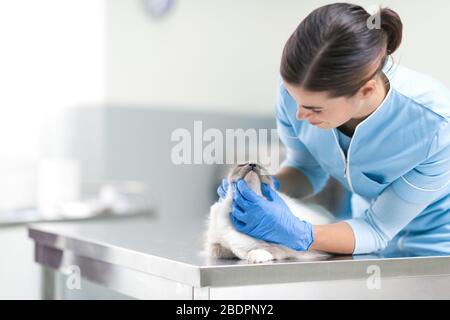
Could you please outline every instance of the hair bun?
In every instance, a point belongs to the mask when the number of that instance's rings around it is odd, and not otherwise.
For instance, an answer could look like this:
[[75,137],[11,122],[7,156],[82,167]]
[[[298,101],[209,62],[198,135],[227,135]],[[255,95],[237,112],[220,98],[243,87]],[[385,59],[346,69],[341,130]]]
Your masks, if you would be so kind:
[[380,8],[380,13],[381,29],[386,32],[387,36],[387,54],[389,55],[394,53],[400,46],[402,41],[403,31],[403,24],[399,15],[394,11],[388,8]]

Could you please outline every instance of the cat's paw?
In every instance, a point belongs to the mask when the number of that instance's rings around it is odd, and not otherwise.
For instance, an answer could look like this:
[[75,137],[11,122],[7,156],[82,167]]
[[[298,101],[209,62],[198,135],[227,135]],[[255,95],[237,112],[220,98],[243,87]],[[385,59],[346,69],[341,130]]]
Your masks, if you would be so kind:
[[268,251],[263,249],[254,249],[256,250],[251,250],[248,254],[247,259],[249,263],[261,263],[270,261],[274,259],[273,255]]

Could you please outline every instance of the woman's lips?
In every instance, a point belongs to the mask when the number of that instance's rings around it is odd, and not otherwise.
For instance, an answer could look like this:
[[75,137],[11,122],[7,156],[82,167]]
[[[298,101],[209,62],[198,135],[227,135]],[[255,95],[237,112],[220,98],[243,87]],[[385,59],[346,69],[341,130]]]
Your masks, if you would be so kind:
[[318,125],[322,123],[323,122],[310,122],[311,125]]

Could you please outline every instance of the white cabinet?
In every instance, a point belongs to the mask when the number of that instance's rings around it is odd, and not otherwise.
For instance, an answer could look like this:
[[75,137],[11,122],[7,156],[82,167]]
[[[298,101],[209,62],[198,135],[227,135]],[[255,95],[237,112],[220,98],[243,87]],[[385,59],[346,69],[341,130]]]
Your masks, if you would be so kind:
[[0,228],[0,300],[5,299],[40,299],[41,268],[34,261],[34,245],[32,240],[27,237],[27,227],[24,225],[12,227]]

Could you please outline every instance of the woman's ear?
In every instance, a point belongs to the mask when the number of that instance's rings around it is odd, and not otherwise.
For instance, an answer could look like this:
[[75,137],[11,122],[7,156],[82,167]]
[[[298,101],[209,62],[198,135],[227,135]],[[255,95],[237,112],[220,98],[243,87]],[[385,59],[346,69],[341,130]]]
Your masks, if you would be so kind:
[[368,81],[360,88],[359,92],[358,90],[358,95],[360,99],[366,99],[376,92],[376,80],[372,79]]

